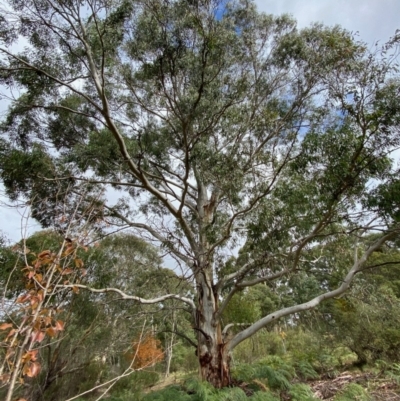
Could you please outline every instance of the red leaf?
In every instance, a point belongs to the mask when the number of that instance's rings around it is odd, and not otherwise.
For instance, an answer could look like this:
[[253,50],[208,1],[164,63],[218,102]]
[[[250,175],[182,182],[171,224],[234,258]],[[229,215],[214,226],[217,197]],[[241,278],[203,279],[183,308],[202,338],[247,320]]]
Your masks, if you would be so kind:
[[35,349],[35,350],[28,351],[29,355],[30,353],[31,359],[32,361],[36,361],[37,360],[38,350],[39,349]]
[[32,310],[36,310],[37,309],[39,305],[37,301],[36,300],[33,302],[31,302],[31,308]]
[[53,327],[50,327],[46,329],[46,332],[50,337],[54,337],[56,334],[56,332]]
[[73,272],[73,269],[69,268],[67,268],[61,272],[61,275],[65,275],[70,274]]
[[84,265],[84,264],[82,260],[83,259],[76,258],[74,262],[75,262],[75,266],[78,268],[82,268]]
[[41,366],[40,365],[38,362],[34,362],[30,364],[29,368],[26,373],[27,376],[30,377],[34,377],[38,375],[40,371]]
[[[37,298],[39,302],[43,300],[44,297],[43,290],[39,290],[41,291],[38,291],[37,296]],[[39,280],[38,280],[39,282],[41,281]]]
[[4,374],[0,376],[0,381],[3,382],[8,382],[11,377],[11,375],[9,374]]
[[[32,361],[36,361],[37,359],[38,350],[30,350],[32,351],[28,351],[23,355],[22,360],[26,363]],[[25,370],[29,368],[28,364],[27,366],[26,364]]]
[[36,331],[32,333],[32,342],[42,342],[45,337],[45,333],[41,331]]
[[67,245],[65,250],[63,254],[65,256],[67,256],[74,252],[74,247],[71,245]]
[[38,258],[43,258],[47,256],[50,256],[51,254],[50,250],[46,250],[38,254]]
[[0,325],[0,330],[5,330],[14,326],[10,323],[4,323]]
[[55,329],[58,331],[63,331],[64,329],[64,322],[60,320],[58,320],[57,322],[56,320]]
[[15,354],[15,349],[12,348],[8,348],[6,354],[6,359],[9,359],[11,357]]
[[8,334],[6,338],[8,338],[15,334],[17,331],[16,329],[12,329]]
[[23,303],[27,301],[31,296],[29,293],[27,293],[17,298],[16,303]]

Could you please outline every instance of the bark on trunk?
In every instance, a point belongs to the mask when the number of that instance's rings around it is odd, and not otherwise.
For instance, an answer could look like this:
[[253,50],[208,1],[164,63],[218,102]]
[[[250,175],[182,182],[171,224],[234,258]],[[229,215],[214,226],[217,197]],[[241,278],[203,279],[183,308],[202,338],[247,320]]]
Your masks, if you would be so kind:
[[169,377],[170,373],[170,369],[173,353],[173,346],[174,336],[172,333],[170,339],[166,338],[165,355],[166,366],[165,371],[165,378]]
[[196,319],[196,326],[198,345],[197,354],[199,359],[200,379],[207,381],[215,387],[220,388],[231,385],[230,366],[230,355],[227,344],[223,339],[220,320],[215,318],[215,314],[218,308],[218,295],[211,290],[212,287],[209,285],[200,291],[199,304]]
[[230,356],[226,349],[225,343],[215,343],[209,342],[209,344],[203,344],[199,346],[199,354],[200,374],[202,379],[207,381],[216,388],[228,387],[231,383],[230,366]]

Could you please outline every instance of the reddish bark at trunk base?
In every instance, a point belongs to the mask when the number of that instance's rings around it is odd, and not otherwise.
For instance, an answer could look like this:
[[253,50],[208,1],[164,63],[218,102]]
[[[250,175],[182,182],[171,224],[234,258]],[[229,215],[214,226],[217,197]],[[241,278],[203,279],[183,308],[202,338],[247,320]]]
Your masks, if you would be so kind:
[[216,346],[219,348],[214,352],[207,352],[199,356],[200,370],[201,378],[211,384],[216,388],[221,388],[229,386],[231,384],[230,365],[230,357],[224,350],[224,344]]

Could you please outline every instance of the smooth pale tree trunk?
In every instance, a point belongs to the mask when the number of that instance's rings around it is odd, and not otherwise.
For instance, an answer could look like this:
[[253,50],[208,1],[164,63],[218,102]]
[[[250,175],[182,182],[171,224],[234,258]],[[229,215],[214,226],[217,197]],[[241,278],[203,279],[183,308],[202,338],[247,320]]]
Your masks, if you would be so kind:
[[175,310],[173,310],[172,313],[172,328],[169,338],[167,334],[166,333],[165,342],[165,360],[166,364],[165,373],[165,378],[169,377],[170,373],[170,368],[173,355],[173,351],[174,343],[176,337],[175,333],[177,320]]
[[169,377],[170,373],[170,369],[173,353],[173,344],[175,337],[173,333],[172,333],[169,339],[168,338],[166,339],[165,354],[166,367],[165,372],[165,378]]

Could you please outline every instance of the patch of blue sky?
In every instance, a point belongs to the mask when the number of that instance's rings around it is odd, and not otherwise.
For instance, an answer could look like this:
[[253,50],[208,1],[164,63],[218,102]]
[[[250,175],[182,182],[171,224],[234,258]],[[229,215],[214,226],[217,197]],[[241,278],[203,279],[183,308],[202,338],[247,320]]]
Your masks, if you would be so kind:
[[215,8],[214,15],[217,20],[221,20],[223,17],[226,11],[226,7],[229,2],[229,0],[223,0],[217,2],[217,6]]

